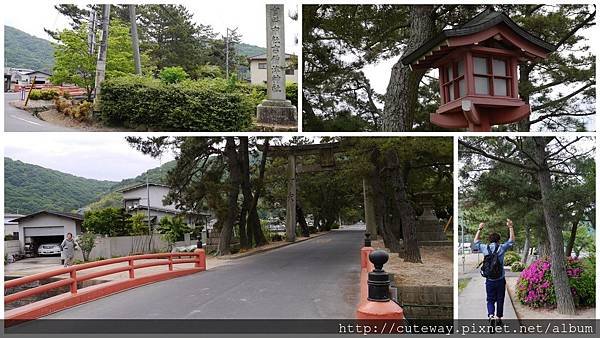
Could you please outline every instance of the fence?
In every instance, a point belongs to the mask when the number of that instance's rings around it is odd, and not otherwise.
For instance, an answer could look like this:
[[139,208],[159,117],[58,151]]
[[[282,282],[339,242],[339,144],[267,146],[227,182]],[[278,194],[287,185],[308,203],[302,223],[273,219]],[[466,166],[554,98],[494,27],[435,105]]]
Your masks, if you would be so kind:
[[[135,287],[206,270],[206,257],[203,249],[198,249],[192,253],[164,253],[137,255],[97,261],[49,271],[11,280],[5,282],[5,290],[4,303],[7,304],[66,286],[70,287],[70,292],[31,303],[5,312],[5,317],[8,325],[13,325],[23,321],[39,318],[55,312]],[[128,278],[116,280],[88,287],[78,288],[78,282],[81,282],[126,271],[130,274]],[[13,293],[8,295],[7,290],[57,277],[66,274],[70,277]],[[157,266],[169,266],[167,271],[136,277],[136,270]],[[189,263],[195,264],[192,268],[174,270],[174,265]],[[107,269],[95,271],[83,274],[77,272],[110,265]],[[119,266],[113,266],[124,262],[128,264]],[[143,260],[151,260],[153,261],[139,262]]]

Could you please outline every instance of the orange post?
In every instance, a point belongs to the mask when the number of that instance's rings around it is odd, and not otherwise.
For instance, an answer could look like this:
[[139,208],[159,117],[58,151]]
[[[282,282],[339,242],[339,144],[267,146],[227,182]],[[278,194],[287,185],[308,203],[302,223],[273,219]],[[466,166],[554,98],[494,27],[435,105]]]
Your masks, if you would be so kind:
[[[404,314],[403,309],[396,303],[389,298],[389,289],[390,285],[389,274],[383,270],[383,266],[389,258],[388,254],[382,250],[377,250],[372,252],[368,255],[369,263],[373,264],[374,268],[372,272],[368,272],[368,276],[366,279],[363,275],[367,275],[365,268],[361,269],[361,300],[359,303],[356,314],[356,318],[360,320],[404,320]],[[367,295],[366,299],[362,298],[366,290]]]
[[197,254],[195,267],[197,268],[201,268],[202,270],[206,270],[206,259],[205,250],[199,248],[195,250],[194,253]]
[[129,259],[128,263],[129,269],[129,278],[133,279],[135,276],[134,270],[135,270],[134,264],[134,260],[133,259]]

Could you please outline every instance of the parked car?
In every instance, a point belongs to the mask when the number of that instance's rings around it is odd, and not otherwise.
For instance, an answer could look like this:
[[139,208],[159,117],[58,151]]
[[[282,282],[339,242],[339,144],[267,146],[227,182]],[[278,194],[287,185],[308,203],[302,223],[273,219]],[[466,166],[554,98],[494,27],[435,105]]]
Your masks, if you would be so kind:
[[56,243],[51,243],[49,244],[43,244],[38,247],[38,255],[57,255],[61,254],[61,251],[60,244]]

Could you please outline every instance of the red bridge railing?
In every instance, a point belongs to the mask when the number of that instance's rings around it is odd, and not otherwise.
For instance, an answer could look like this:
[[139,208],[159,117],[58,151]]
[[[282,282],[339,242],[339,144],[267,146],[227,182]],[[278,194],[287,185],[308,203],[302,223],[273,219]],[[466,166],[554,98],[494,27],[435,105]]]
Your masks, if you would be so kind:
[[[70,292],[33,302],[5,312],[5,320],[27,320],[34,319],[86,302],[110,295],[131,288],[206,270],[206,257],[203,249],[197,249],[191,253],[161,253],[136,255],[109,259],[81,264],[6,281],[4,285],[5,289],[4,304],[8,304],[66,286],[70,286]],[[77,283],[127,271],[128,277],[78,289]],[[67,273],[70,277],[6,295],[8,290],[17,287],[54,278],[59,278]],[[156,266],[167,266],[166,271],[154,273],[136,277],[136,270]],[[78,272],[100,267],[118,264],[126,262],[129,264],[83,274],[78,274]],[[174,269],[175,264],[195,264],[190,268]],[[138,262],[144,260],[155,260],[147,262]]]

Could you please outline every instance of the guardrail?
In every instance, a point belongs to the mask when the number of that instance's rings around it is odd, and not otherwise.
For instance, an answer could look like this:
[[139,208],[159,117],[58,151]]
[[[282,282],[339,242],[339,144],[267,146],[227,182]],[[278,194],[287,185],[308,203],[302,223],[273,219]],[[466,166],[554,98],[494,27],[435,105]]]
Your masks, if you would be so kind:
[[[191,253],[161,253],[136,255],[109,259],[81,264],[6,281],[4,303],[8,304],[29,297],[38,295],[65,286],[69,286],[70,292],[65,293],[28,304],[5,312],[5,319],[9,325],[28,320],[39,318],[55,312],[135,287],[206,270],[206,257],[203,249],[197,249]],[[129,273],[128,278],[119,279],[78,289],[78,282],[81,282],[126,271]],[[66,274],[70,277],[6,295],[7,290],[35,282],[39,282]],[[136,270],[157,266],[169,266],[167,271],[136,277]],[[104,266],[112,265],[125,262],[129,264],[78,275],[78,272]],[[191,268],[179,269],[175,270],[174,266],[180,264],[191,264],[195,265]],[[140,262],[138,261],[151,259],[158,261]]]

